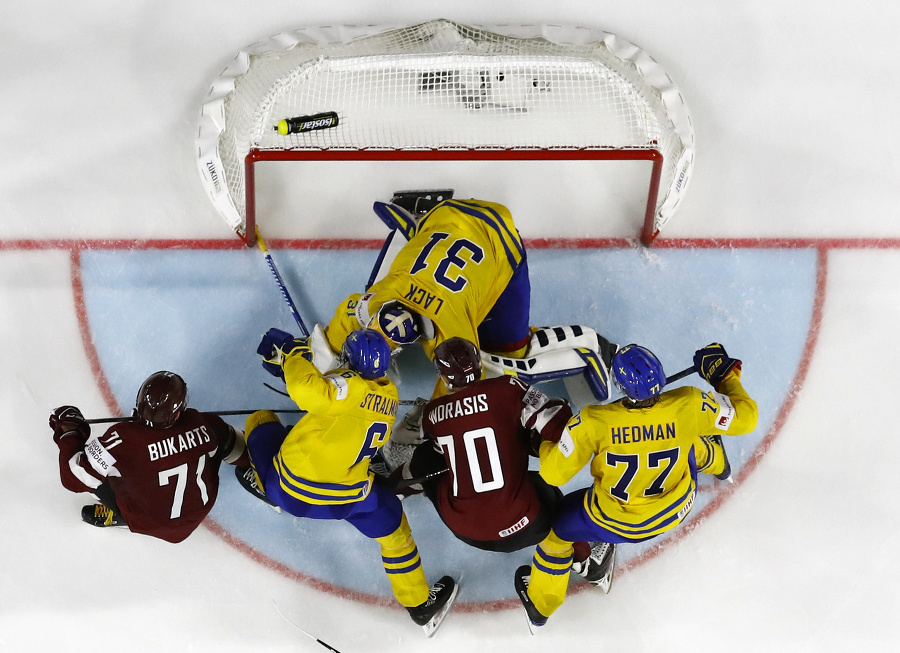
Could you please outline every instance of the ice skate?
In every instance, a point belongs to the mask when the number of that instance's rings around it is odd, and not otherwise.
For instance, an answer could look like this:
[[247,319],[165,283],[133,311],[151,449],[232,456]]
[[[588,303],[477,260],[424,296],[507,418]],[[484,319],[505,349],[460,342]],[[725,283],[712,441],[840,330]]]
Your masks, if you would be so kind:
[[270,499],[266,495],[262,488],[258,484],[256,475],[252,467],[234,467],[235,475],[240,485],[247,491],[258,499],[264,502],[270,506],[277,512],[281,513],[281,508]]
[[583,577],[593,585],[597,586],[605,593],[609,592],[613,579],[616,551],[616,545],[603,542],[596,542],[592,544],[591,555],[583,562],[573,562],[572,571]]
[[81,515],[83,521],[94,526],[103,528],[120,526],[125,527],[127,524],[121,515],[102,504],[87,505],[82,508]]
[[441,624],[456,598],[459,587],[451,576],[444,576],[431,587],[428,600],[419,606],[407,607],[408,612],[415,623],[423,627],[427,637],[431,638]]
[[516,570],[514,580],[514,585],[518,596],[525,610],[529,629],[532,635],[536,634],[537,629],[545,625],[548,621],[548,617],[541,614],[531,600],[527,592],[530,580],[531,567],[528,565],[523,565]]

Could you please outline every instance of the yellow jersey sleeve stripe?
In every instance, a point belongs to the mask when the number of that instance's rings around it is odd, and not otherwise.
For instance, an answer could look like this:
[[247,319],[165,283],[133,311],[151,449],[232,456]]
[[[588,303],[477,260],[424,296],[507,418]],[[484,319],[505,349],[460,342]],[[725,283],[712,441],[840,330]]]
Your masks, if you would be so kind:
[[592,488],[585,496],[584,502],[586,511],[592,520],[599,525],[615,533],[627,538],[646,538],[668,530],[673,524],[682,520],[689,511],[695,497],[696,485],[692,482],[686,493],[663,509],[641,522],[634,524],[613,519],[604,513],[599,501]]
[[496,231],[505,250],[508,261],[512,269],[516,269],[524,257],[524,248],[517,233],[512,233],[494,211],[477,205],[467,205],[453,200],[447,204],[466,214],[481,220]]
[[370,484],[368,480],[352,484],[326,483],[321,483],[308,480],[295,475],[285,466],[280,454],[275,461],[275,467],[279,477],[281,487],[289,494],[300,500],[315,503],[349,503],[364,499],[368,494]]
[[524,247],[521,241],[521,237],[517,230],[509,227],[510,222],[506,221],[497,211],[489,206],[482,205],[471,201],[459,200],[455,202],[490,214],[496,222],[493,226],[501,235],[505,233],[507,238],[514,244],[520,253],[524,253]]

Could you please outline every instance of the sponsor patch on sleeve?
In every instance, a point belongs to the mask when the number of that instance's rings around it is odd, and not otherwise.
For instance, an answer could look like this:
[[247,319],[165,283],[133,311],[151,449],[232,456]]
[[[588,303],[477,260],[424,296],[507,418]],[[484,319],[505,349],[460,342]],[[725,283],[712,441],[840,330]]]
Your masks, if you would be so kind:
[[716,392],[711,393],[721,408],[716,419],[715,425],[717,429],[724,431],[728,430],[735,416],[735,409],[729,397],[726,395]]
[[575,443],[568,429],[564,427],[562,435],[557,445],[558,448],[563,455],[567,458],[575,451]]
[[372,319],[369,309],[369,301],[375,294],[370,292],[362,295],[357,302],[355,309],[356,318],[360,325],[364,328],[368,327]]
[[113,472],[116,459],[100,442],[97,436],[93,436],[86,442],[84,452],[93,469],[104,477],[109,475]]
[[336,400],[342,400],[347,398],[349,385],[346,379],[339,375],[326,375],[325,378],[334,385],[337,390]]
[[544,393],[532,386],[527,391],[523,399],[523,403],[534,408],[539,408],[546,400]]

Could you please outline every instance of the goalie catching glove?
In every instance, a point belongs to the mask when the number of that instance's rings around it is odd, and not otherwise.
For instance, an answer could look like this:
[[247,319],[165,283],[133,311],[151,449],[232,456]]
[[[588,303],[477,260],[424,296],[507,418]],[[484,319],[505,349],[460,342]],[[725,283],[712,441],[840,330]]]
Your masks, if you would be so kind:
[[292,354],[299,354],[308,360],[312,361],[312,354],[308,338],[296,338],[291,334],[276,328],[271,328],[263,336],[256,352],[263,357],[262,367],[273,376],[284,379],[283,364],[286,357]]
[[722,345],[718,343],[713,343],[696,351],[693,360],[696,371],[716,389],[732,369],[741,370],[742,360],[730,358]]

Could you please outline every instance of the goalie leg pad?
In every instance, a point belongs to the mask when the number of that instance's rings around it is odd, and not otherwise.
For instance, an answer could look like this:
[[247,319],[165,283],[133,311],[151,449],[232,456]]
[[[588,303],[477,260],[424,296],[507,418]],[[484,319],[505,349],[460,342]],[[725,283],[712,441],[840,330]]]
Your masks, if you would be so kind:
[[585,363],[584,377],[595,399],[599,401],[605,401],[609,396],[609,376],[607,368],[599,354],[587,348],[579,348],[576,350]]
[[618,346],[599,334],[590,327],[582,325],[573,325],[569,326],[555,326],[538,328],[532,334],[526,356],[535,356],[544,352],[565,348],[585,348],[598,353],[607,367],[611,366],[612,359],[618,349]]
[[390,232],[385,241],[365,286],[366,290],[386,275],[393,261],[408,241],[400,233],[400,231],[395,229]]
[[547,351],[528,358],[512,358],[481,352],[482,364],[487,377],[506,375],[514,376],[531,385],[541,382],[583,374],[596,401],[603,401],[609,398],[609,378],[608,369],[599,355],[589,348],[567,348]]
[[537,328],[532,334],[526,356],[535,356],[543,352],[580,347],[598,351],[599,344],[596,331],[590,327],[581,325],[573,325],[569,326],[554,326]]
[[373,206],[375,213],[389,229],[399,231],[406,241],[410,240],[415,231],[417,223],[417,219],[405,209],[396,204],[376,201]]

